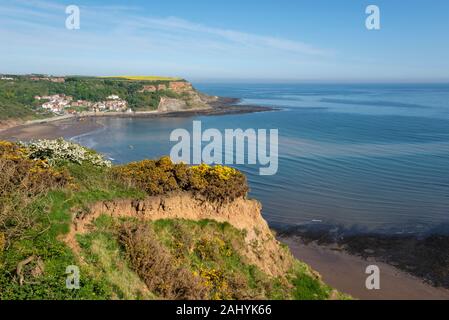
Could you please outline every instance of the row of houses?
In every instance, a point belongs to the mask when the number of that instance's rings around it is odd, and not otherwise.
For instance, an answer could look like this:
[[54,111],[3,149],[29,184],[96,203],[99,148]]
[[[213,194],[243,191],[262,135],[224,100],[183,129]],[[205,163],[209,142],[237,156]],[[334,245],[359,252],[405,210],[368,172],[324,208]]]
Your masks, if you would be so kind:
[[58,114],[62,114],[64,113],[64,109],[69,106],[73,99],[71,96],[67,96],[64,94],[55,94],[57,95],[41,96],[35,96],[34,98],[39,101],[42,100],[46,100],[46,102],[42,104],[42,108]]
[[111,95],[107,97],[107,100],[98,102],[94,102],[85,100],[79,100],[73,101],[73,97],[62,94],[56,94],[58,95],[42,96],[34,96],[35,100],[39,101],[43,100],[47,101],[41,105],[43,109],[45,109],[57,114],[73,113],[77,113],[77,109],[71,109],[74,108],[85,107],[89,111],[103,112],[110,111],[118,112],[122,111],[126,111],[128,108],[128,102],[115,95]]
[[106,101],[97,102],[92,105],[92,110],[95,111],[111,111],[116,112],[125,111],[128,109],[128,105],[127,101],[123,100],[119,96],[115,95],[112,95],[108,96]]

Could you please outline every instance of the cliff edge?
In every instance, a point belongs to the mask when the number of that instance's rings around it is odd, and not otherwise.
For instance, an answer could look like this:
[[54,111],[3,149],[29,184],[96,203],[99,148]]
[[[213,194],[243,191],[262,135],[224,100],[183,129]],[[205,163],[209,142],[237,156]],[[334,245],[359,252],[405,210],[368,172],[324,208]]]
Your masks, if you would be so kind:
[[67,236],[66,241],[76,252],[80,250],[75,240],[77,234],[85,234],[98,217],[104,214],[114,218],[134,218],[144,221],[154,221],[167,219],[196,221],[213,220],[222,223],[227,223],[244,233],[245,247],[242,253],[250,264],[255,265],[270,276],[282,276],[293,266],[294,260],[292,256],[288,251],[281,248],[280,244],[275,238],[261,214],[261,206],[258,201],[241,198],[235,200],[230,203],[220,204],[210,202],[203,198],[185,192],[159,196],[149,197],[142,200],[130,199],[103,201],[98,202],[75,214],[70,232]]

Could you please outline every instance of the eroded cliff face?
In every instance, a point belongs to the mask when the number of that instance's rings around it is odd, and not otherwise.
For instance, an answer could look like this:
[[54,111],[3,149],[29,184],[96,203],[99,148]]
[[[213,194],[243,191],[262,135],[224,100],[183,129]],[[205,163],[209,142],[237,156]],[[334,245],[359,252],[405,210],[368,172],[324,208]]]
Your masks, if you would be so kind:
[[209,103],[216,101],[218,97],[208,96],[200,93],[194,89],[191,83],[183,81],[168,82],[170,83],[167,85],[159,85],[158,87],[154,86],[148,86],[145,90],[151,91],[170,90],[177,94],[181,96],[181,98],[177,98],[161,97],[158,108],[158,112],[169,112],[186,111],[200,109],[211,109]]
[[186,111],[190,109],[192,109],[186,104],[188,103],[184,100],[173,98],[161,97],[158,107],[158,111],[161,112],[169,112]]
[[288,250],[282,248],[273,235],[266,222],[261,215],[261,204],[254,200],[248,200],[241,198],[227,204],[212,203],[189,193],[184,192],[167,195],[150,197],[143,200],[135,200],[131,199],[107,201],[103,201],[93,204],[86,210],[75,212],[72,226],[65,242],[75,251],[79,250],[76,240],[76,234],[82,234],[89,231],[91,223],[98,217],[103,214],[115,217],[132,217],[148,221],[154,221],[164,219],[181,219],[197,221],[208,219],[220,222],[227,222],[236,228],[245,231],[246,248],[242,254],[250,264],[254,264],[267,274],[273,276],[283,275],[292,267],[294,259]]
[[167,84],[149,85],[144,85],[141,91],[139,92],[154,92],[158,91],[167,90],[169,89],[176,93],[182,93],[192,91],[194,90],[192,84],[186,81],[172,81]]

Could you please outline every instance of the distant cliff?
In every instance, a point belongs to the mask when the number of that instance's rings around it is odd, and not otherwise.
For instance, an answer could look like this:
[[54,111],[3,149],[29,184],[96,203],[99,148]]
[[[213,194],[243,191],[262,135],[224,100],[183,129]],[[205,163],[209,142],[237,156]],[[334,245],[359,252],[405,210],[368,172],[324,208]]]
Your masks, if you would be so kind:
[[[158,107],[158,111],[163,112],[167,112],[186,111],[196,109],[211,109],[209,103],[216,101],[217,97],[208,96],[198,92],[193,87],[189,82],[181,81],[176,81],[168,83],[167,89],[172,91],[178,95],[178,98],[167,97],[161,96],[160,101]],[[149,90],[153,90],[156,88],[152,85]]]

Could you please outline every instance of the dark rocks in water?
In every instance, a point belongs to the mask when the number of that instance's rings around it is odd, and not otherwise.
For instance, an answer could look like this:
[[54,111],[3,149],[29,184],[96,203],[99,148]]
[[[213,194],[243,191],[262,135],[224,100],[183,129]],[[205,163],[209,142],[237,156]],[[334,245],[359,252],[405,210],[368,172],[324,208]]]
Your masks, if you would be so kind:
[[374,258],[378,261],[387,263],[418,277],[435,286],[449,288],[449,235],[445,234],[395,234],[368,232],[356,232],[339,227],[332,227],[328,225],[302,225],[278,230],[278,234],[283,237],[291,237],[296,238],[305,243],[315,242],[320,245],[329,245],[341,247],[347,252],[370,260]]

